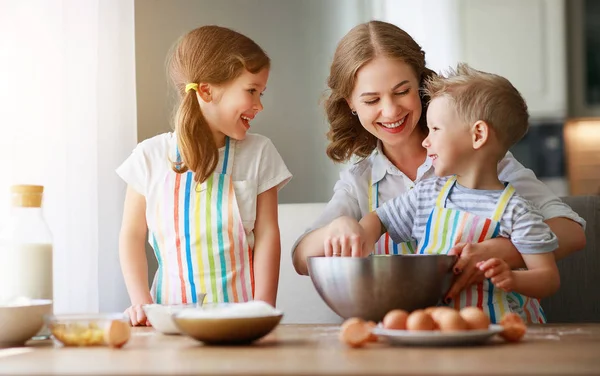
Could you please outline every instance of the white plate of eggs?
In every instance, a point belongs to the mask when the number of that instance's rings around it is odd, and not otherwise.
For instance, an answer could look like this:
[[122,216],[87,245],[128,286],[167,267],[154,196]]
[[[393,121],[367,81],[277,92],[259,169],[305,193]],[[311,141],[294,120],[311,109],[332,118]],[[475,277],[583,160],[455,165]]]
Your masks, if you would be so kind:
[[426,346],[450,346],[483,344],[495,335],[500,333],[505,329],[500,325],[490,324],[489,317],[480,309],[476,307],[466,307],[459,311],[446,307],[431,307],[424,310],[419,310],[409,313],[399,310],[390,311],[384,318],[382,323],[372,329],[372,333],[388,340],[391,344]]

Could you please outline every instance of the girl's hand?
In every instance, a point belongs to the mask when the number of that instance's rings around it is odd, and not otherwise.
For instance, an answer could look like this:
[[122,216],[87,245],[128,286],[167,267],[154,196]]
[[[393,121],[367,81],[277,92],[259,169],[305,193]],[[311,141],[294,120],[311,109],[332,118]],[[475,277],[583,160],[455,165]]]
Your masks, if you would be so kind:
[[483,272],[485,273],[485,277],[491,279],[491,281],[496,287],[501,289],[508,293],[512,291],[514,287],[514,274],[506,262],[497,258],[493,258],[488,260],[477,263],[477,267]]
[[365,240],[364,230],[357,220],[351,217],[339,217],[333,221],[327,226],[324,239],[324,252],[326,257],[363,257],[364,238]]
[[152,326],[147,318],[145,313],[142,308],[143,304],[134,304],[125,310],[125,313],[129,316],[130,320],[131,326]]

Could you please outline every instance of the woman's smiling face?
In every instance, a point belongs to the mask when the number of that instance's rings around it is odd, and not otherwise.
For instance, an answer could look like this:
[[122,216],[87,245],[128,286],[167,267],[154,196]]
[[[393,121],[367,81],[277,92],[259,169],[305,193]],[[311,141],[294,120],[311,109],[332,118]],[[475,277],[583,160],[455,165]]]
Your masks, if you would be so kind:
[[406,142],[416,127],[421,116],[422,108],[419,92],[419,81],[412,67],[400,60],[383,57],[377,57],[359,69],[356,75],[356,83],[351,96],[347,101],[351,109],[356,112],[363,127],[369,132],[382,141],[385,146],[395,146]]

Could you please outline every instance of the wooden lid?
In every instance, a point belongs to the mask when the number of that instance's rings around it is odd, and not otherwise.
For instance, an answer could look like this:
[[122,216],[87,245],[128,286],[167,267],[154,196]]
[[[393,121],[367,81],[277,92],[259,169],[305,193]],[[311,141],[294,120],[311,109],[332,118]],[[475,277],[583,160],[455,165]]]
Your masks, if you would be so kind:
[[11,188],[11,195],[12,197],[11,202],[13,207],[41,207],[42,202],[42,198],[44,187],[40,185],[12,185]]

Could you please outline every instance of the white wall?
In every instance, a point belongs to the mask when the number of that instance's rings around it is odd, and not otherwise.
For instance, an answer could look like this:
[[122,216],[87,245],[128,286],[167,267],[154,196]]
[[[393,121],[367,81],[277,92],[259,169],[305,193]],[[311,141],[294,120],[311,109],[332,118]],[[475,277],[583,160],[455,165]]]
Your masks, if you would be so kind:
[[0,192],[0,227],[8,212],[8,187],[12,184],[41,184],[45,186],[43,208],[46,220],[53,235],[54,309],[56,313],[74,313],[102,311],[122,311],[129,303],[118,261],[118,238],[125,187],[113,171],[130,153],[136,142],[134,38],[134,0],[44,0],[10,1],[0,0]]
[[451,66],[455,66],[458,61],[460,51],[458,5],[457,0],[373,0],[377,4],[373,17],[389,22],[398,26],[412,36],[425,52],[426,63],[428,68],[438,72],[447,70]]
[[134,26],[134,9],[132,1],[114,0],[102,0],[99,4],[99,17],[101,25],[111,25],[99,34],[98,47],[98,144],[99,153],[98,164],[98,246],[99,307],[100,311],[109,312],[123,311],[130,303],[119,264],[118,249],[118,236],[120,228],[126,185],[114,171],[130,154],[136,143],[135,81]]
[[252,38],[267,51],[272,60],[272,69],[263,102],[265,109],[254,122],[251,131],[271,138],[294,176],[293,180],[280,194],[280,202],[287,203],[324,201],[329,199],[338,176],[338,168],[325,155],[327,125],[320,102],[324,93],[329,67],[337,42],[353,26],[368,19],[368,0],[306,0],[302,1],[278,0],[245,1],[241,0],[197,0],[191,1],[139,0],[135,2],[137,79],[138,133],[140,141],[169,129],[171,109],[165,72],[165,59],[169,48],[180,35],[202,25],[215,24],[232,28]]

